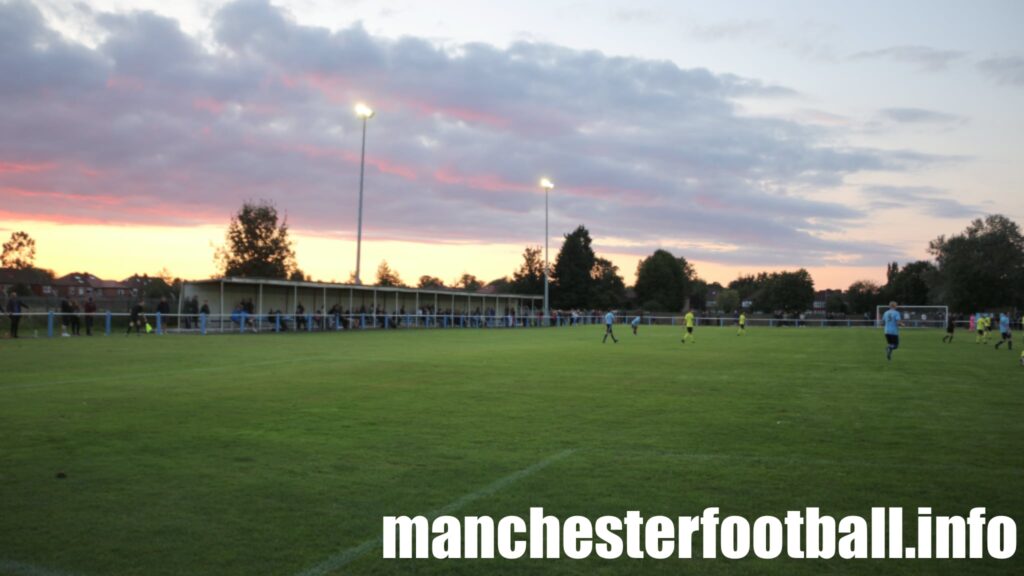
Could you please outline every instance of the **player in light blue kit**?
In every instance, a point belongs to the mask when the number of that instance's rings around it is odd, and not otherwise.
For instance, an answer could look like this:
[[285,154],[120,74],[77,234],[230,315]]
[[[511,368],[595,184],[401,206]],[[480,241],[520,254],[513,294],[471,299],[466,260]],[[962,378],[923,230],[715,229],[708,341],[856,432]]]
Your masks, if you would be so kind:
[[613,327],[615,316],[614,311],[609,311],[604,318],[606,326],[606,331],[602,343],[605,343],[608,337],[611,336],[614,343],[618,342],[613,333]]
[[886,351],[887,359],[891,361],[893,351],[899,347],[899,328],[901,324],[901,314],[896,310],[897,304],[894,300],[889,303],[889,309],[883,314],[882,318],[887,345]]
[[637,335],[638,326],[640,325],[641,320],[641,316],[636,316],[631,322],[632,331],[634,335]]
[[1010,318],[1005,312],[1000,314],[999,323],[999,327],[1001,335],[1001,339],[995,346],[996,350],[1004,343],[1008,343],[1008,350],[1012,350],[1013,345]]

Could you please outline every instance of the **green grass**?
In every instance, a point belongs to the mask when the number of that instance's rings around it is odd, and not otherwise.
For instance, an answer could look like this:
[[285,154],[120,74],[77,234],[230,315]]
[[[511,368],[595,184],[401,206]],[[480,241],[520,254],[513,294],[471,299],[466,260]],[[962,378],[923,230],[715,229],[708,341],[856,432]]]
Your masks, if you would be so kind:
[[[1017,365],[1018,354],[977,346],[965,331],[954,345],[943,345],[938,331],[906,331],[893,363],[885,362],[883,338],[875,329],[754,329],[739,339],[733,329],[700,328],[697,344],[679,344],[680,329],[642,327],[638,338],[619,328],[620,344],[600,344],[603,327],[578,329],[406,331],[266,336],[108,337],[0,342],[0,570],[28,573],[29,565],[81,575],[296,574],[335,554],[379,537],[382,515],[430,513],[567,449],[572,454],[464,506],[455,515],[526,516],[531,505],[561,517],[622,515],[629,510],[673,516],[698,514],[707,505],[750,518],[818,505],[829,515],[868,514],[871,506],[932,507],[936,514],[965,514],[976,505],[1024,521],[1024,369]],[[1009,574],[1022,572],[1021,553],[1009,561],[865,561],[721,560],[615,561],[383,561],[378,547],[341,570],[348,574],[614,574],[625,573],[788,574]]]

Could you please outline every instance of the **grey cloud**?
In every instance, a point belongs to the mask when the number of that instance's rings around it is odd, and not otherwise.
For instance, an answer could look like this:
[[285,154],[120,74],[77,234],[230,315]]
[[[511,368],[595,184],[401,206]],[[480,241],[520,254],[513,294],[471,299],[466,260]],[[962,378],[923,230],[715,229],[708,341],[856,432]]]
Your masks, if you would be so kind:
[[[854,229],[866,216],[864,207],[831,202],[821,192],[860,172],[902,172],[957,159],[920,153],[835,146],[821,127],[780,119],[743,117],[734,98],[791,94],[787,88],[657,61],[615,57],[546,44],[519,42],[504,50],[481,43],[445,48],[418,38],[382,39],[356,25],[336,32],[301,25],[265,1],[244,0],[224,6],[213,21],[215,51],[182,32],[176,22],[150,14],[96,15],[107,39],[95,49],[63,41],[27,3],[0,4],[0,34],[4,105],[0,110],[0,161],[50,163],[51,170],[0,175],[0,189],[18,190],[12,203],[21,213],[54,218],[181,225],[224,222],[245,198],[269,198],[288,214],[293,228],[333,235],[351,235],[355,225],[360,128],[350,106],[361,98],[380,112],[368,124],[365,224],[367,236],[434,242],[537,242],[544,208],[535,180],[544,173],[557,180],[551,206],[553,231],[587,223],[596,237],[626,237],[653,247],[667,239],[740,246],[721,259],[774,257],[805,266],[823,262],[835,253],[859,253],[872,264],[890,257],[885,246],[824,240],[820,234]],[[33,80],[15,88],[9,79],[28,74]],[[42,37],[50,49],[33,49]]]
[[919,108],[907,107],[909,108],[888,108],[880,110],[880,115],[886,119],[899,123],[912,124],[924,124],[957,125],[965,123],[966,119],[961,116],[942,112]]
[[994,57],[982,60],[978,64],[978,68],[985,74],[994,80],[998,83],[1013,86],[1024,86],[1024,58],[1017,56],[1005,56],[1001,57]]
[[962,51],[938,49],[926,46],[914,45],[904,45],[869,51],[864,51],[853,54],[851,58],[856,60],[883,59],[912,64],[923,70],[933,72],[945,70],[953,63],[966,57],[967,53]]
[[981,207],[963,203],[949,196],[948,191],[934,187],[924,186],[901,186],[873,185],[862,188],[862,192],[871,202],[872,209],[911,209],[942,218],[965,218],[978,215],[982,213]]

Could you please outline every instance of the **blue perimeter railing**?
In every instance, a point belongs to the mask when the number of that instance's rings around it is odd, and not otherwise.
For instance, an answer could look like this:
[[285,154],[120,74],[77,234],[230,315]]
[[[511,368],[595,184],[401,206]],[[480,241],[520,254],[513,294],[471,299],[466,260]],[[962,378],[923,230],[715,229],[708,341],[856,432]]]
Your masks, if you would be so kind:
[[[227,314],[174,314],[148,313],[141,316],[142,325],[137,328],[128,325],[131,317],[128,313],[101,312],[93,314],[63,314],[59,312],[21,313],[22,322],[19,332],[24,335],[53,337],[68,335],[78,323],[80,333],[83,318],[89,331],[110,335],[117,331],[133,331],[157,334],[201,334],[315,332],[385,329],[427,329],[534,328],[544,326],[543,316],[498,315],[453,313],[449,314],[376,314],[370,313],[340,314],[308,313],[300,315],[290,314],[249,314],[242,312]],[[788,319],[749,317],[746,326],[751,327],[851,327],[870,328],[879,326],[879,321],[862,319],[822,319],[818,318]],[[604,325],[604,315],[580,315],[575,317],[566,315],[551,319],[551,326],[558,327]],[[640,325],[649,326],[685,326],[683,316],[644,315]],[[698,317],[695,324],[700,327],[737,327],[736,317]],[[942,328],[946,324],[940,320],[910,320],[903,323],[905,328]],[[616,316],[616,325],[629,326],[635,316]],[[957,321],[957,328],[966,329],[970,324],[966,321]],[[40,320],[46,324],[40,335]]]

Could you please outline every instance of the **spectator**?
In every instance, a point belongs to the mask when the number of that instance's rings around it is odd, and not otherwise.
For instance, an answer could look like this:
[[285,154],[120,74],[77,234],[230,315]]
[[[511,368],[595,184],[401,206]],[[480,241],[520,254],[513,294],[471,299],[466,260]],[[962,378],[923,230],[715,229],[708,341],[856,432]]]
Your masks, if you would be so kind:
[[63,297],[59,304],[61,328],[62,332],[62,337],[69,337],[70,335],[68,331],[70,321],[71,309],[71,304],[69,298]]
[[141,299],[137,304],[133,305],[130,311],[129,323],[126,335],[130,335],[132,328],[135,327],[137,336],[141,334],[145,320],[144,317],[144,303]]
[[157,306],[156,311],[161,317],[161,324],[164,328],[168,325],[170,318],[169,319],[170,311],[170,307],[167,301],[166,297],[161,297],[160,301]]
[[84,306],[86,332],[87,336],[91,336],[93,332],[91,332],[94,321],[94,316],[97,311],[97,307],[91,295],[89,296]]
[[79,336],[81,324],[79,313],[81,309],[77,300],[72,300],[70,303],[71,308],[70,312],[69,323],[72,335]]
[[30,307],[21,302],[16,292],[11,292],[8,299],[7,308],[8,315],[11,323],[11,334],[12,338],[18,338],[18,331],[23,309],[26,309]]

